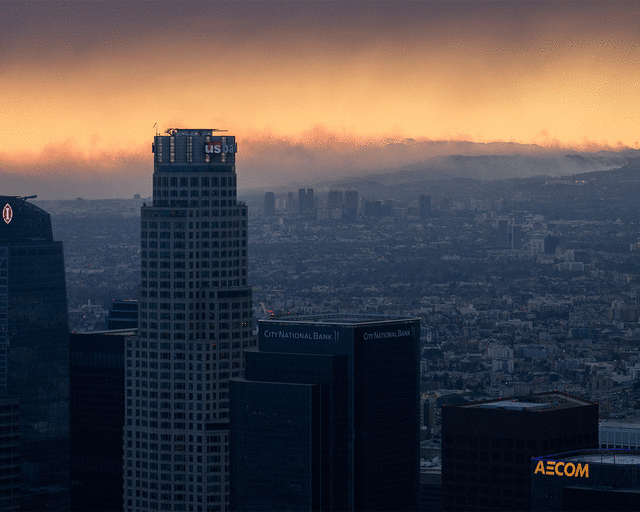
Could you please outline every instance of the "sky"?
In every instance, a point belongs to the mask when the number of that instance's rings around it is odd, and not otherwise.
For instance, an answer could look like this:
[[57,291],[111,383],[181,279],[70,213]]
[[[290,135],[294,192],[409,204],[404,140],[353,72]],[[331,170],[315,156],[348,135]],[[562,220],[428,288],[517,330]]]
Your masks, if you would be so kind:
[[119,197],[150,194],[152,166],[151,144],[154,134],[172,127],[227,129],[239,142],[237,168],[240,188],[275,187],[294,180],[317,182],[331,177],[397,168],[441,154],[503,152],[523,151],[527,152],[640,148],[640,5],[636,2],[561,1],[522,1],[216,2],[0,1],[0,195],[39,195],[40,199]]

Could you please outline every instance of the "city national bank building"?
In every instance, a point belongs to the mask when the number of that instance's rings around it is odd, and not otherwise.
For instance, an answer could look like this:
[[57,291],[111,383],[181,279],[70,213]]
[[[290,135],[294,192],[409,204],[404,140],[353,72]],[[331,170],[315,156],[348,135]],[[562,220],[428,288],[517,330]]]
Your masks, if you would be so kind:
[[231,380],[230,441],[230,505],[232,510],[417,510],[419,478],[419,319],[379,316],[325,315],[261,321],[259,325],[259,351],[246,353],[245,377]]

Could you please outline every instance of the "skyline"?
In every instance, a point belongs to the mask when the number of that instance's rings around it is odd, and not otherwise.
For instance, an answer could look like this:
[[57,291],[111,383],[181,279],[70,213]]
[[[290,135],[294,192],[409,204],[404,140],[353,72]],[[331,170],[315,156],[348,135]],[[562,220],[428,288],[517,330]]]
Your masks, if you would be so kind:
[[71,194],[89,198],[150,192],[151,157],[149,140],[169,127],[194,126],[226,129],[238,139],[243,159],[238,171],[240,188],[273,186],[296,180],[322,181],[328,177],[393,169],[443,154],[476,154],[498,149],[497,153],[638,149],[639,108],[634,101],[640,92],[637,70],[639,11],[631,2],[463,2],[195,2],[54,3],[0,2],[0,80],[4,93],[0,98],[5,137],[0,140],[0,169],[3,189],[30,186],[37,190],[3,190],[8,193]]

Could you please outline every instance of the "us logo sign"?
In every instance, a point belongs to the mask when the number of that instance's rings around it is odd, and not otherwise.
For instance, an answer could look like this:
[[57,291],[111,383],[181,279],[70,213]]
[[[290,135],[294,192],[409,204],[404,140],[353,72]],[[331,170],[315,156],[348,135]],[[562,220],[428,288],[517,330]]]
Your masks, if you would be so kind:
[[13,217],[13,212],[11,206],[8,204],[6,204],[3,209],[2,214],[3,219],[6,224],[10,223]]

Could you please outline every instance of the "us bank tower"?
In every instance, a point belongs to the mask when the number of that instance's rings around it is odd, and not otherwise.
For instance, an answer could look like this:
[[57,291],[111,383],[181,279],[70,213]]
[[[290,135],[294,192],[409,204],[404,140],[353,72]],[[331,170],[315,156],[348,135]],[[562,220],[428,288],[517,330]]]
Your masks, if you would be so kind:
[[154,140],[153,204],[143,206],[141,213],[141,277],[138,339],[126,342],[126,414],[124,430],[124,511],[163,511],[215,512],[228,510],[229,378],[240,376],[243,366],[243,351],[256,345],[252,332],[252,290],[247,284],[247,206],[238,202],[235,163],[237,148],[235,138],[213,129],[168,129],[165,135],[157,135]]

